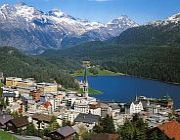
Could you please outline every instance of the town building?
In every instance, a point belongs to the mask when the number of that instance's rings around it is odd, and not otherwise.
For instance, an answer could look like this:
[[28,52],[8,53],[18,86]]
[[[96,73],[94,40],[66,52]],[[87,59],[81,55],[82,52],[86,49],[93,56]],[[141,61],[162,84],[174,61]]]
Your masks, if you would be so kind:
[[40,129],[41,130],[47,128],[48,128],[50,122],[52,121],[53,117],[52,115],[42,114],[35,113],[35,114],[31,116],[32,120],[33,125],[34,123],[35,128],[39,130]]
[[9,104],[7,105],[11,104],[18,99],[19,95],[20,95],[18,90],[13,88],[2,87],[3,92],[2,95],[3,98],[5,103]]
[[174,120],[173,121],[167,122],[164,123],[152,129],[151,129],[149,133],[153,133],[154,132],[158,133],[158,134],[167,139],[169,139],[180,140],[180,123]]
[[34,86],[35,82],[33,78],[25,79],[14,77],[7,77],[6,80],[6,86],[15,87],[27,87]]
[[172,109],[173,107],[173,100],[168,96],[164,96],[161,98],[155,99],[157,98],[148,98],[144,96],[140,96],[137,98],[139,99],[137,100],[142,102],[144,107],[145,107],[151,104],[152,106],[152,104],[156,105],[160,105],[162,107],[168,108]]
[[89,105],[89,113],[94,114],[92,115],[97,115],[101,116],[101,111],[100,104],[97,102],[90,102]]
[[79,114],[80,113],[73,110],[67,110],[65,111],[61,114],[61,118],[67,122],[71,122],[69,123],[73,124],[75,119]]
[[139,112],[143,111],[143,106],[141,102],[142,101],[134,101],[136,102],[132,102],[130,106],[130,114],[132,114],[139,113]]
[[108,115],[108,116],[112,116],[112,109],[109,105],[108,107],[108,104],[104,103],[100,103],[101,113],[101,117],[104,118]]
[[24,116],[23,117],[19,117],[12,119],[7,122],[6,123],[7,130],[9,130],[17,133],[17,132],[26,130],[29,123],[28,118],[29,117]]
[[74,110],[78,112],[85,113],[89,113],[89,102],[84,98],[78,98],[80,99],[76,99],[74,103]]
[[73,138],[76,132],[75,131],[72,127],[68,126],[64,126],[66,127],[62,127],[51,133],[51,138],[54,140],[73,140]]
[[57,94],[58,87],[57,83],[48,83],[42,82],[44,83],[37,83],[36,87],[38,88],[36,89],[40,89],[43,93],[51,93],[56,92]]
[[87,128],[91,130],[95,125],[99,123],[100,117],[101,116],[89,114],[80,113],[75,119],[74,122],[76,123],[74,124],[83,123],[87,126],[85,127],[89,127]]
[[3,113],[1,114],[0,115],[0,129],[5,129],[6,127],[6,123],[12,119],[14,118],[12,116],[8,114]]

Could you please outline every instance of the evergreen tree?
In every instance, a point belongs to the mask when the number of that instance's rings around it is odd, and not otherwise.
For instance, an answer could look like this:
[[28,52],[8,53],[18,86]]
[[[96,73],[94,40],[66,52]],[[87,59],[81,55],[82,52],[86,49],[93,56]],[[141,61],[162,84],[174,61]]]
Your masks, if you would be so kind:
[[30,123],[27,127],[26,134],[29,135],[36,136],[37,135],[37,131],[33,123]]
[[103,127],[99,125],[96,124],[93,128],[93,130],[95,133],[99,133],[103,132]]
[[142,130],[135,127],[135,131],[134,140],[147,140],[145,131]]
[[154,132],[150,133],[149,137],[148,135],[148,140],[159,140],[159,139],[158,135],[156,131],[152,131]]
[[93,135],[93,133],[91,132],[85,131],[87,132],[84,132],[81,136],[80,140],[91,140]]
[[54,131],[58,129],[60,127],[57,121],[57,118],[54,116],[53,116],[48,128],[49,128],[50,131]]
[[135,129],[132,123],[128,120],[127,119],[123,126],[120,127],[118,131],[120,136],[120,139],[125,140],[133,140],[134,139]]
[[94,126],[93,131],[97,133],[115,133],[115,128],[114,123],[112,117],[108,116],[104,117],[106,118],[101,119],[99,124]]
[[103,118],[101,123],[103,130],[101,130],[105,133],[115,133],[115,128],[114,123],[112,117],[108,116],[104,118]]

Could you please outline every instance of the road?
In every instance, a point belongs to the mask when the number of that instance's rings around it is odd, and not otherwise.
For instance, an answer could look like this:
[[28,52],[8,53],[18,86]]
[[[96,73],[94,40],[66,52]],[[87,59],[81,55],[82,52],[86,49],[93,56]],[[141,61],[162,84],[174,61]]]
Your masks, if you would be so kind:
[[22,136],[13,134],[14,136],[20,140],[43,140],[41,138],[33,136]]

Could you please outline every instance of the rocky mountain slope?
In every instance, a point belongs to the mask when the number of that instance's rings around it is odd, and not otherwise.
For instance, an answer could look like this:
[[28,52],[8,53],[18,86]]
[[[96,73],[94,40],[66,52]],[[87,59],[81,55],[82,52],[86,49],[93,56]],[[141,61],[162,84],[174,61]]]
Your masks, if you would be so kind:
[[41,53],[47,49],[59,49],[64,47],[68,47],[90,41],[95,41],[99,40],[101,41],[106,40],[119,35],[123,31],[131,27],[139,26],[135,22],[131,20],[126,16],[122,16],[109,22],[109,23],[105,24],[83,20],[73,17],[57,9],[52,10],[46,13],[36,9],[35,7],[29,6],[23,3],[14,5],[10,5],[6,4],[0,7],[0,45],[5,46],[12,46],[27,52],[36,53]]
[[161,45],[168,45],[179,46],[180,42],[180,13],[178,13],[176,14],[171,16],[166,19],[161,21],[157,21],[144,25],[132,28],[125,31],[119,36],[114,39],[114,42],[121,44],[142,44],[146,45],[150,44]]

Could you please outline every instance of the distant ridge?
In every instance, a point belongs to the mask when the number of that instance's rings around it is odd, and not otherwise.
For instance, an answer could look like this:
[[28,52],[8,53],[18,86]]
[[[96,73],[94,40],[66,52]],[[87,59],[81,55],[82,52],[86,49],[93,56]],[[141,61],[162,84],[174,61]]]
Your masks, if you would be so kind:
[[74,46],[85,42],[94,41],[104,41],[117,36],[125,30],[132,27],[138,26],[138,24],[133,21],[126,16],[121,16],[118,18],[113,20],[106,24],[104,24],[97,22],[91,22],[79,19],[71,16],[57,9],[52,10],[46,13],[35,8],[36,7],[29,6],[24,3],[19,3],[15,5],[4,4],[4,5],[0,7],[0,45],[5,46],[12,46],[32,54],[38,54],[42,52],[47,49],[59,49]]

